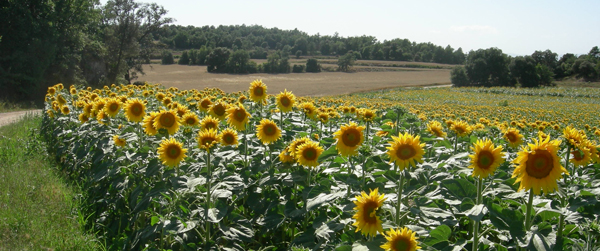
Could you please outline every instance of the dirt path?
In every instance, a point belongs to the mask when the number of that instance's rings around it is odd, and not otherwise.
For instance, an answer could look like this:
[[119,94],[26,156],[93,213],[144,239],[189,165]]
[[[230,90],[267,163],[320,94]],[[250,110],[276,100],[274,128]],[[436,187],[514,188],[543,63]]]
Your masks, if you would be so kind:
[[26,114],[28,113],[39,114],[43,110],[39,109],[35,109],[37,110],[31,110],[14,112],[0,113],[0,127],[17,121]]

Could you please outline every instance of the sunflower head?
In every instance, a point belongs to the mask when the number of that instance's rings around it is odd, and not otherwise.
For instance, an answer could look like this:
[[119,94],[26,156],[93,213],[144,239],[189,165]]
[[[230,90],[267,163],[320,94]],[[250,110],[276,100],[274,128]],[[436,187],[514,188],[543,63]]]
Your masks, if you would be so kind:
[[214,128],[209,129],[201,130],[198,135],[197,139],[198,143],[198,147],[207,151],[208,152],[219,143],[219,135],[217,134],[217,130]]
[[277,107],[283,112],[290,112],[295,104],[295,95],[285,89],[284,91],[277,95],[276,99],[277,103]]
[[214,117],[220,119],[218,120],[223,120],[225,119],[227,114],[228,104],[224,102],[220,101],[211,105],[209,109],[209,114]]
[[492,174],[496,169],[500,165],[505,161],[502,155],[502,146],[495,147],[493,143],[490,139],[484,140],[477,140],[476,144],[470,149],[475,153],[469,156],[471,165],[468,167],[474,169],[473,173],[473,177],[477,177],[481,179],[486,178]]
[[228,128],[224,130],[219,134],[220,144],[223,146],[237,146],[238,144],[238,136],[237,131],[234,130],[230,128]]
[[160,144],[158,148],[159,159],[161,160],[163,164],[169,167],[174,167],[178,166],[181,161],[186,157],[187,149],[183,148],[183,144],[172,138],[168,139],[164,139]]
[[301,165],[309,167],[316,167],[319,165],[318,160],[319,157],[324,150],[318,143],[309,140],[302,144],[296,147],[295,156],[297,162]]
[[427,125],[427,131],[436,136],[437,137],[444,138],[448,135],[443,130],[442,124],[438,121],[432,120]]
[[573,149],[571,149],[571,154],[570,152],[571,157],[569,161],[574,164],[574,166],[578,167],[587,165],[591,162],[592,158],[592,152],[591,148],[594,148],[589,140],[585,140],[583,143],[579,144],[579,146]]
[[518,129],[514,128],[509,128],[505,130],[503,136],[506,141],[507,141],[509,146],[515,148],[516,148],[522,144],[523,142],[523,136]]
[[289,147],[287,147],[279,154],[279,158],[282,163],[293,163],[294,161],[294,157],[290,155]]
[[390,158],[390,163],[395,162],[395,164],[399,166],[400,170],[403,170],[407,167],[411,166],[416,167],[416,162],[421,163],[423,162],[422,158],[424,153],[423,147],[426,145],[424,143],[420,143],[420,136],[414,136],[408,133],[403,134],[399,134],[398,137],[392,136],[393,141],[388,142],[392,146],[387,147],[388,151],[387,153]]
[[352,218],[356,220],[352,225],[357,227],[356,232],[361,231],[362,234],[366,236],[375,236],[378,232],[383,234],[382,222],[378,214],[379,209],[383,206],[383,203],[386,199],[383,194],[378,194],[378,188],[374,189],[376,190],[371,190],[369,194],[362,191],[360,196],[356,196],[356,200],[353,203],[357,206],[353,209],[357,211]]
[[218,131],[220,120],[211,116],[212,115],[208,115],[203,118],[200,123],[201,130],[214,129]]
[[267,86],[261,81],[263,80],[254,80],[254,81],[250,83],[249,93],[250,95],[250,99],[257,103],[262,103],[267,97]]
[[227,111],[228,115],[227,116],[227,123],[234,128],[239,131],[240,131],[244,130],[246,125],[248,121],[251,116],[250,115],[246,110],[243,105],[238,103],[237,105],[232,105]]
[[126,140],[122,138],[121,139],[118,135],[114,135],[113,138],[114,143],[116,146],[123,147],[126,145]]
[[257,136],[260,139],[263,144],[269,144],[278,140],[281,136],[281,130],[280,130],[275,122],[271,120],[263,118],[260,122],[260,124],[256,126]]
[[451,124],[450,129],[456,133],[458,137],[463,137],[469,135],[473,129],[467,122],[459,120],[460,121],[453,121],[452,126]]
[[356,123],[352,122],[350,124],[342,125],[340,130],[334,133],[334,137],[337,141],[336,146],[337,151],[343,156],[350,156],[357,155],[358,149],[364,141],[363,129],[364,131],[365,127],[363,126],[358,126]]
[[201,111],[206,112],[210,109],[210,107],[212,104],[211,98],[210,97],[206,97],[200,101],[198,107]]
[[360,115],[360,117],[363,121],[368,122],[372,122],[376,115],[376,110],[368,109],[364,108],[359,111]]
[[576,148],[587,140],[587,137],[585,133],[576,129],[571,126],[567,126],[563,131],[563,137],[567,140],[567,144],[572,148]]
[[307,137],[301,137],[303,138],[298,138],[293,140],[288,147],[289,147],[289,154],[297,160],[295,157],[296,150],[297,150],[299,146],[311,140]]
[[198,126],[200,122],[198,117],[195,113],[191,112],[187,112],[189,113],[184,114],[181,119],[183,125],[187,126],[194,127]]
[[78,117],[79,121],[83,124],[89,121],[89,116],[85,113],[80,113]]
[[132,99],[130,99],[126,102],[124,107],[126,118],[130,121],[135,122],[141,122],[146,113],[145,112],[145,103],[140,100],[136,98]]
[[154,126],[154,121],[158,114],[157,112],[151,112],[151,113],[145,116],[142,123],[143,123],[144,131],[147,135],[153,136],[157,134],[158,133],[158,129]]
[[388,242],[380,246],[383,249],[387,251],[416,251],[417,249],[421,249],[417,240],[416,233],[409,229],[405,227],[401,229],[392,229],[388,231],[384,235]]
[[172,110],[166,111],[168,110],[163,110],[157,114],[154,120],[153,126],[157,129],[165,129],[167,130],[169,135],[173,135],[174,134],[178,131],[180,124],[180,119],[177,114],[176,111]]
[[316,108],[312,102],[305,102],[301,104],[300,103],[300,108],[304,113],[307,117],[311,118],[315,118],[317,113],[317,109]]
[[62,106],[60,109],[62,114],[67,115],[71,112],[70,111],[69,107],[65,105],[66,106]]
[[115,98],[109,98],[106,102],[106,103],[104,107],[104,112],[109,116],[112,118],[114,118],[118,113],[121,107],[121,101]]
[[558,188],[557,181],[561,177],[563,173],[569,174],[565,168],[561,164],[558,156],[558,152],[561,140],[550,140],[549,136],[544,138],[540,135],[539,140],[534,139],[534,143],[522,148],[513,162],[516,166],[511,177],[516,178],[515,183],[521,182],[518,191],[532,189],[535,194],[539,195],[541,191],[548,193],[552,192]]

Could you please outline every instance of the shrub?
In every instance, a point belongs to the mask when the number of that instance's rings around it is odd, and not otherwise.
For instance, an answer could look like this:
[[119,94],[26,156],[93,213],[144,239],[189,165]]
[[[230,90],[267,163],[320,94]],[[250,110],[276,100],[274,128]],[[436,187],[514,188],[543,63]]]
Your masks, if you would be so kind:
[[297,64],[293,65],[292,70],[293,73],[300,73],[304,72],[304,70],[305,66],[303,65],[295,65]]
[[166,51],[162,53],[161,62],[161,64],[165,65],[174,64],[174,58],[171,52]]
[[311,59],[313,58],[309,59],[308,58],[306,65],[306,72],[321,72],[321,65],[319,64],[317,59]]

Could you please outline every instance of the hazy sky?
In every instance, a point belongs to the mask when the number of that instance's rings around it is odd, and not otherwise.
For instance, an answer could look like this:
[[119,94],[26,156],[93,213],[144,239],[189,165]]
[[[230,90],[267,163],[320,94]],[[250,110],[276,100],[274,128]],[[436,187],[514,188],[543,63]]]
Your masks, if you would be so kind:
[[594,46],[600,46],[600,1],[543,1],[481,0],[436,1],[422,0],[401,1],[331,0],[306,0],[296,1],[274,0],[234,1],[224,0],[210,1],[188,0],[136,0],[140,2],[155,2],[169,10],[168,16],[176,19],[175,24],[199,26],[210,25],[259,25],[268,28],[292,29],[296,28],[309,34],[333,35],[336,31],[343,37],[351,36],[372,35],[381,41],[396,38],[404,38],[418,42],[429,42],[443,46],[450,45],[454,48],[462,47],[465,52],[482,48],[497,47],[505,53],[513,55],[528,55],[537,50],[549,49],[561,55],[565,53],[585,54]]

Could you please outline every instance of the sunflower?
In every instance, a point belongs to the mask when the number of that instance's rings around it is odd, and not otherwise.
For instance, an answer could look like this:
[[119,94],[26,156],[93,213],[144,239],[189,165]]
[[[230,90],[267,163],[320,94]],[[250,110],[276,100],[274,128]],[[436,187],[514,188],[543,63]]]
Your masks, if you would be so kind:
[[596,145],[596,142],[592,142],[590,145],[590,153],[592,161],[593,161],[596,163],[600,163],[600,145]]
[[283,113],[292,111],[292,109],[295,103],[295,95],[285,89],[284,92],[282,92],[276,96],[277,106]]
[[245,125],[247,124],[250,117],[251,117],[242,104],[237,104],[239,105],[234,105],[228,108],[227,123],[231,126],[235,128],[236,130],[241,131],[245,129]]
[[237,131],[234,130],[230,128],[228,128],[224,130],[219,134],[220,144],[223,146],[237,146],[238,144],[238,136]]
[[250,83],[249,93],[250,95],[250,99],[254,101],[256,103],[262,103],[267,97],[267,86],[261,81],[263,80],[254,80],[254,81]]
[[306,137],[298,138],[296,139],[291,142],[289,146],[289,154],[297,160],[295,157],[296,150],[297,150],[299,146],[305,143],[310,141],[310,139],[309,138],[305,136]]
[[155,96],[157,100],[161,101],[165,98],[165,94],[161,92],[160,92],[155,95]]
[[380,137],[384,137],[388,135],[390,133],[386,131],[377,131],[376,134],[376,136]]
[[52,111],[54,110],[49,109],[47,110],[46,111],[47,115],[51,118],[54,118],[55,116],[54,112]]
[[197,140],[198,142],[198,147],[207,151],[210,151],[219,141],[219,135],[217,134],[217,130],[214,128],[209,128],[211,129],[207,129],[201,130],[198,134]]
[[70,113],[70,110],[68,106],[62,106],[60,109],[62,114],[67,115]]
[[356,123],[352,122],[350,124],[342,125],[340,130],[334,133],[334,137],[337,141],[336,146],[337,151],[343,156],[352,156],[357,154],[357,150],[363,142],[364,140],[363,130],[366,128],[363,126],[358,126]]
[[116,146],[123,147],[126,145],[126,140],[122,138],[121,139],[118,135],[114,135],[113,138],[114,143]]
[[183,148],[183,144],[172,138],[162,140],[158,148],[159,159],[161,160],[163,164],[170,167],[174,167],[179,165],[179,164],[186,156],[187,149]]
[[48,87],[47,92],[48,94],[53,95],[56,93],[56,89],[53,87]]
[[214,129],[218,131],[220,120],[215,118],[210,115],[206,116],[201,120],[200,125],[201,130]]
[[427,125],[427,131],[436,136],[436,137],[445,138],[447,135],[447,133],[443,131],[443,129],[442,124],[438,121],[430,121]]
[[89,121],[89,118],[87,114],[85,113],[80,113],[78,117],[79,121],[83,124]]
[[563,137],[567,140],[567,144],[572,148],[576,148],[577,147],[587,139],[587,138],[586,134],[581,131],[579,131],[571,126],[567,126],[563,131]]
[[401,229],[395,229],[397,230],[392,229],[388,231],[384,235],[388,242],[380,246],[383,249],[387,251],[416,251],[417,249],[421,249],[417,240],[416,233],[409,229],[405,227]]
[[582,143],[577,147],[573,149],[571,149],[571,153],[572,158],[570,158],[569,162],[573,163],[575,167],[584,166],[585,166],[590,163],[591,159],[591,153],[592,155],[590,148],[591,148],[591,144],[587,140],[583,143]]
[[211,104],[212,106],[212,102],[210,98],[211,97],[205,97],[205,98],[201,100],[198,106],[199,109],[204,112],[208,112],[208,109],[209,111]]
[[390,158],[390,163],[395,162],[399,166],[400,170],[404,170],[407,167],[411,166],[416,167],[416,162],[423,163],[422,157],[424,153],[423,147],[426,145],[420,143],[420,135],[414,136],[408,133],[403,134],[399,134],[398,137],[392,136],[393,141],[387,142],[391,144],[391,146],[386,148],[390,151],[387,152]]
[[121,103],[118,99],[112,98],[111,98],[107,100],[105,105],[104,108],[105,113],[112,118],[114,118],[118,113],[121,107]]
[[450,129],[456,133],[458,137],[462,137],[466,136],[471,133],[472,129],[471,126],[469,126],[467,122],[458,120],[460,121],[454,121],[450,127]]
[[181,119],[182,124],[187,126],[194,127],[198,126],[200,121],[199,120],[198,116],[194,113],[192,112],[188,112],[183,115]]
[[227,114],[228,104],[224,102],[220,101],[218,101],[210,106],[209,110],[209,114],[218,119],[222,121],[223,120],[225,120]]
[[319,112],[317,116],[318,120],[322,122],[320,123],[326,124],[329,120],[329,114],[324,112]]
[[143,120],[143,125],[145,133],[151,136],[156,135],[158,132],[157,128],[154,125],[154,121],[158,114],[157,112],[151,112],[150,114],[146,115],[146,116]]
[[364,108],[359,111],[360,115],[360,117],[363,121],[368,122],[372,122],[375,117],[376,110],[373,110]]
[[353,209],[357,211],[352,218],[357,220],[353,225],[357,227],[356,232],[361,231],[362,234],[366,236],[370,235],[374,237],[378,232],[383,233],[382,222],[380,218],[377,213],[379,209],[383,206],[383,203],[386,199],[383,194],[378,194],[378,188],[374,189],[376,190],[371,190],[369,194],[368,194],[363,191],[361,192],[361,196],[356,196],[356,200],[352,202],[357,206]]
[[124,106],[125,115],[128,120],[134,122],[141,122],[145,114],[145,103],[140,100],[136,98],[127,101]]
[[509,128],[505,130],[504,133],[503,137],[508,141],[509,146],[515,148],[519,146],[523,143],[523,136],[518,129],[514,128]]
[[309,102],[305,102],[301,104],[300,103],[300,107],[306,116],[310,118],[315,118],[317,113],[317,110],[313,103]]
[[271,120],[263,118],[260,122],[260,123],[256,128],[257,134],[256,134],[263,144],[269,144],[278,140],[281,136],[281,131],[276,124],[276,123]]
[[56,99],[60,106],[62,106],[66,105],[67,101],[61,94],[58,94]]
[[324,151],[322,147],[317,143],[309,140],[308,141],[296,147],[295,157],[298,163],[301,165],[309,167],[316,167],[319,165],[318,160],[320,154]]
[[184,117],[182,116],[185,115],[185,114],[190,112],[190,111],[186,106],[180,105],[176,102],[174,102],[170,107],[178,113],[176,114],[180,117]]
[[540,190],[546,193],[552,192],[558,188],[557,181],[564,173],[569,175],[566,169],[560,164],[560,159],[557,154],[561,140],[554,140],[550,141],[550,137],[543,138],[540,134],[539,140],[535,139],[533,144],[529,143],[527,147],[523,147],[516,158],[513,162],[516,166],[512,176],[513,178],[517,177],[515,184],[520,181],[520,186],[518,191],[532,189],[536,195],[540,195]]
[[162,110],[162,111],[158,113],[154,120],[153,126],[157,129],[163,129],[163,128],[167,130],[169,135],[173,135],[174,134],[178,131],[180,124],[180,118],[178,117],[176,112],[172,110],[166,111],[168,110]]
[[290,147],[286,147],[279,155],[279,158],[282,163],[293,163],[294,161],[294,157],[290,155],[289,148]]
[[471,164],[468,168],[473,168],[473,177],[477,177],[481,179],[486,178],[495,171],[498,166],[502,164],[505,160],[502,156],[502,146],[495,147],[493,143],[489,138],[485,140],[477,140],[476,144],[470,149],[475,152],[473,155],[469,155]]

